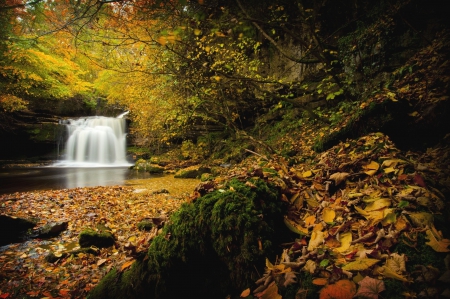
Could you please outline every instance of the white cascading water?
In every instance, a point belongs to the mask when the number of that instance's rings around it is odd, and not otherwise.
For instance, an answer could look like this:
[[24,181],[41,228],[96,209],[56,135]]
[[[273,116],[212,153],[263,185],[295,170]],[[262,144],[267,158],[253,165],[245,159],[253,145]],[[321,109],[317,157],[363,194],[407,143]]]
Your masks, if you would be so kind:
[[69,119],[64,122],[66,126],[68,134],[68,138],[66,144],[66,155],[65,160],[56,163],[55,166],[83,167],[125,166],[131,165],[126,159],[126,124],[123,116],[129,112],[125,112],[115,118],[109,117],[99,117],[99,116],[76,119]]

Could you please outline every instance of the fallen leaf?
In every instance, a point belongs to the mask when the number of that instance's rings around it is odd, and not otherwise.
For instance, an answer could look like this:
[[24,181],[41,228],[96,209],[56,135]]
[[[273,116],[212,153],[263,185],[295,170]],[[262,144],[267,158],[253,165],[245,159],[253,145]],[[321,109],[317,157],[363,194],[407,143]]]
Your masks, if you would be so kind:
[[305,228],[291,220],[286,217],[284,217],[284,222],[289,229],[293,232],[302,235],[306,235],[309,233],[307,228]]
[[255,294],[256,297],[262,299],[282,299],[282,296],[278,294],[278,288],[274,280],[264,291],[259,293]]
[[380,166],[377,162],[373,161],[372,161],[368,164],[363,166],[364,172],[365,173],[370,176],[373,176],[378,170]]
[[437,252],[450,252],[450,249],[448,248],[450,245],[450,240],[448,239],[440,239],[436,238],[432,231],[429,229],[427,229],[426,234],[429,241],[425,243],[430,246]]
[[351,173],[343,172],[337,172],[339,173],[335,173],[331,175],[330,175],[329,179],[334,180],[336,186],[340,184],[341,182],[345,181],[350,174]]
[[352,240],[352,233],[350,232],[345,232],[340,235],[340,240],[341,246],[337,248],[333,249],[338,252],[342,253],[348,250],[351,244]]
[[324,243],[324,232],[320,231],[313,231],[311,235],[311,238],[308,245],[308,251],[312,251],[320,245]]
[[244,298],[249,296],[251,292],[250,288],[247,288],[247,289],[243,291],[240,295],[240,297],[244,297]]
[[360,296],[364,298],[372,299],[376,299],[379,297],[379,293],[385,290],[385,286],[383,281],[366,276],[366,277],[359,282],[358,283],[360,286],[357,292],[354,296]]
[[328,283],[328,279],[326,278],[315,278],[317,279],[313,279],[312,282],[314,285],[318,285],[322,286],[327,284]]
[[317,265],[315,261],[311,260],[307,260],[306,264],[304,265],[303,270],[306,271],[311,272],[309,273],[313,274],[317,268]]
[[368,204],[364,210],[367,212],[378,210],[383,209],[381,208],[389,207],[391,204],[391,200],[387,198],[380,198]]
[[335,211],[333,209],[329,208],[324,208],[322,213],[322,217],[323,219],[326,223],[332,223],[336,215]]
[[303,171],[302,176],[305,178],[307,178],[312,176],[312,171],[309,170],[304,172]]
[[135,261],[136,260],[130,260],[132,261],[125,262],[121,267],[120,272],[122,272],[126,269],[130,267]]
[[425,212],[417,212],[413,213],[407,213],[414,225],[415,225],[422,228],[427,226],[430,227],[431,227],[434,221],[434,218],[432,214]]
[[404,254],[398,255],[400,254],[394,253],[392,253],[389,258],[389,259],[386,260],[386,267],[390,268],[391,269],[395,272],[399,274],[401,274],[404,272],[406,272],[406,258]]
[[342,268],[343,270],[350,271],[355,270],[360,271],[365,270],[369,268],[379,262],[380,260],[368,258],[363,258],[365,259],[359,259],[349,263],[343,267]]
[[103,264],[108,260],[106,259],[101,259],[97,261],[97,266],[101,266]]
[[315,223],[316,219],[315,215],[312,215],[305,218],[305,225],[308,226],[313,225]]
[[409,280],[405,277],[401,275],[396,273],[395,271],[388,267],[384,266],[383,267],[379,267],[377,270],[379,274],[383,275],[384,277],[391,278],[406,282],[409,282]]
[[321,290],[319,298],[322,299],[347,299],[351,298],[355,295],[356,291],[356,287],[355,283],[349,280],[340,280],[333,284],[328,285]]

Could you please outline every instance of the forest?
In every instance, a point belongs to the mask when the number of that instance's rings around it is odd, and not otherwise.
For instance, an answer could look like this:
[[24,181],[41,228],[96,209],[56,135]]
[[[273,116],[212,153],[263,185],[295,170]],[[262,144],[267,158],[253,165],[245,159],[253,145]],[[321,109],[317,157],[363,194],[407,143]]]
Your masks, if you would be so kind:
[[103,186],[6,194],[0,195],[0,285],[0,298],[293,298],[450,298],[450,96],[450,11],[441,1],[399,0],[231,0],[0,0],[0,168],[47,164],[60,154],[60,125],[68,119],[91,116],[123,116],[127,123],[126,154],[134,171],[171,176],[146,191],[128,186]]

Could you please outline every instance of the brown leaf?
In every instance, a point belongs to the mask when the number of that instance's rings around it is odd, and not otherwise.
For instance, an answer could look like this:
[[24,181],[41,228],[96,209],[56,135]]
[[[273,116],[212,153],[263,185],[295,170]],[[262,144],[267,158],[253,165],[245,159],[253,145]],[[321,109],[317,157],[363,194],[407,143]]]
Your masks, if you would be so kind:
[[264,291],[256,294],[254,295],[258,298],[265,299],[282,299],[282,296],[278,294],[278,288],[275,282],[273,281]]
[[379,293],[385,290],[385,286],[383,281],[366,276],[364,279],[357,283],[360,285],[360,286],[357,292],[354,296],[360,296],[369,299],[377,299],[379,295]]
[[335,173],[330,176],[329,179],[334,180],[336,186],[340,184],[341,182],[345,181],[350,174],[351,173],[343,172],[337,172],[339,173]]

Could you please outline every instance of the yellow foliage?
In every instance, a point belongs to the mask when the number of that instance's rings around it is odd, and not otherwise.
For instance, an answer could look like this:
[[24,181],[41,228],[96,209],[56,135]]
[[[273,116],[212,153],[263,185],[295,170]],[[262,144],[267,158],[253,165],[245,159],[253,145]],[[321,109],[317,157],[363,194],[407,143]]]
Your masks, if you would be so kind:
[[356,270],[359,271],[365,270],[369,268],[379,262],[380,261],[376,259],[366,258],[362,258],[364,259],[359,259],[349,263],[342,267],[343,270],[352,271]]

